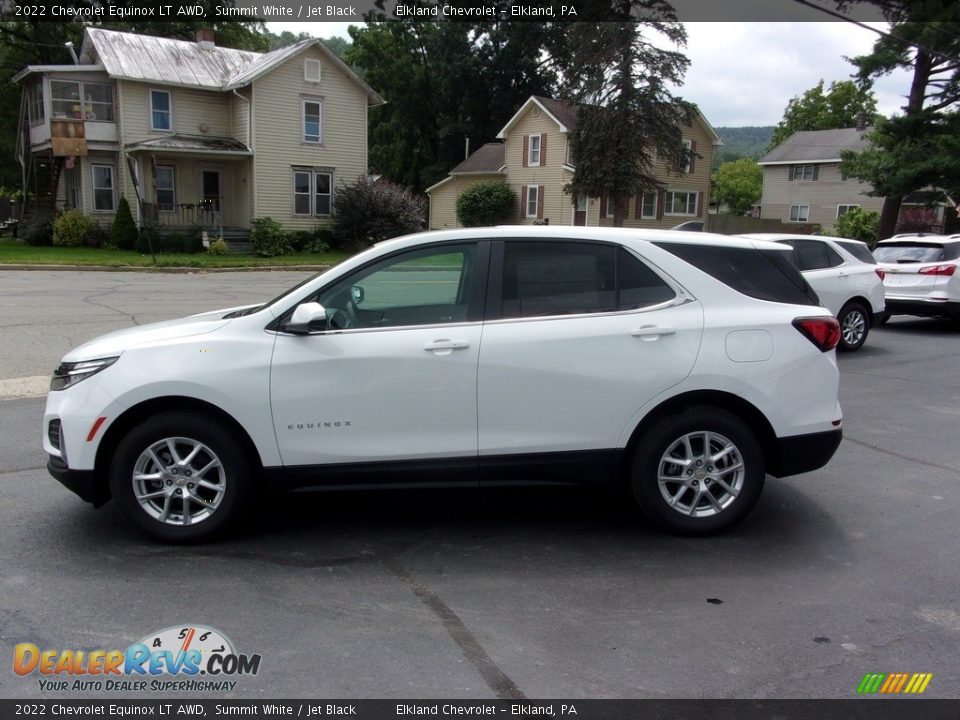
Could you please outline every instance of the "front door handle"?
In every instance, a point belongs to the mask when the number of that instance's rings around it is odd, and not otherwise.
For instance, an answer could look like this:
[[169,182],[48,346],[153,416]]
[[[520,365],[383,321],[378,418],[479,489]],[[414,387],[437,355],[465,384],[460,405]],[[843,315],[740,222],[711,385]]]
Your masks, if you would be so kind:
[[443,339],[438,339],[427,343],[423,346],[425,351],[458,350],[469,348],[470,344],[468,341]]
[[676,333],[676,327],[656,326],[649,325],[635,329],[630,332],[631,336],[636,337],[655,339],[660,336],[668,335],[672,335]]

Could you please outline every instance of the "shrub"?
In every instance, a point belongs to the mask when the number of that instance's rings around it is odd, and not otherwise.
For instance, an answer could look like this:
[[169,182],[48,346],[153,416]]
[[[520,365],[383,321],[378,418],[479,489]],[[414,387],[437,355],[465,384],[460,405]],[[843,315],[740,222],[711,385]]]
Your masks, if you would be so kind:
[[155,223],[147,222],[138,235],[135,248],[138,253],[146,255],[151,253],[151,244],[154,253],[160,252],[160,237],[158,228]]
[[132,216],[129,204],[125,197],[121,195],[114,220],[110,230],[110,243],[120,249],[131,250],[136,249],[139,233]]
[[90,229],[84,239],[84,246],[92,248],[100,248],[109,244],[109,234],[107,230],[96,223],[92,223]]
[[57,246],[77,247],[82,245],[93,224],[91,220],[79,210],[73,209],[61,213],[54,221],[52,243]]
[[320,253],[329,252],[333,241],[333,235],[329,228],[323,226],[319,226],[311,231],[294,231],[288,234],[293,252]]
[[218,237],[210,242],[206,252],[211,255],[223,255],[227,254],[228,248],[226,241],[222,238]]
[[204,250],[203,243],[203,228],[198,225],[193,225],[184,236],[183,247],[183,252],[190,254],[200,253]]
[[418,231],[424,228],[427,206],[424,198],[403,187],[387,181],[376,181],[369,177],[361,177],[355,184],[338,189],[336,194],[332,229],[335,246],[350,251],[362,249],[382,240]]
[[465,227],[484,226],[493,226],[509,220],[513,205],[513,195],[509,186],[505,180],[497,181],[482,181],[472,186],[459,195],[456,202],[456,210],[458,222]]
[[871,247],[877,240],[877,233],[880,217],[878,212],[864,210],[860,208],[851,208],[837,219],[834,228],[836,235],[840,237],[859,240],[870,243]]
[[279,256],[292,251],[290,239],[281,224],[269,217],[263,217],[253,221],[251,232],[251,241],[253,254],[263,257]]
[[181,233],[177,232],[173,232],[160,237],[160,252],[166,254],[179,254],[185,252],[186,240],[185,236]]
[[26,244],[32,246],[51,246],[53,243],[53,226],[49,218],[43,217],[40,217],[29,220],[18,233],[21,240]]

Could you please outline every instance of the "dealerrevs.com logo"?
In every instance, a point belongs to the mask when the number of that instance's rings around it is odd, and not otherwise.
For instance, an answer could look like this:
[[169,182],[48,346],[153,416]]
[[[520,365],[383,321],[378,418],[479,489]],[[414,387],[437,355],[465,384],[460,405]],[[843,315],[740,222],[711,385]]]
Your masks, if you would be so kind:
[[16,674],[23,677],[37,675],[40,691],[94,691],[98,692],[179,691],[233,691],[238,684],[234,677],[256,675],[260,670],[261,654],[239,654],[229,639],[217,630],[198,624],[171,627],[152,633],[123,650],[115,649],[82,650],[78,649],[42,649],[33,643],[20,643],[15,646],[13,668]]

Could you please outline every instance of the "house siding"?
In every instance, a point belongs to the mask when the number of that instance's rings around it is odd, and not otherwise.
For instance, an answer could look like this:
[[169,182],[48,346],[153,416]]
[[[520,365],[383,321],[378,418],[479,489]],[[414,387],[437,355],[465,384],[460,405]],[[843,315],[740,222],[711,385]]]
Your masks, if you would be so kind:
[[[521,197],[523,187],[533,185],[544,187],[542,220],[553,224],[572,225],[572,210],[571,197],[563,192],[563,188],[571,179],[571,173],[563,167],[567,156],[567,134],[560,131],[558,125],[536,105],[532,105],[517,121],[506,138],[505,146],[505,163],[507,170],[507,177],[515,198],[514,212],[511,222],[518,224],[533,224],[536,218],[526,218],[525,199]],[[541,166],[534,167],[524,166],[525,137],[535,134],[546,135],[545,163],[541,155]]]
[[236,137],[233,130],[234,116],[232,109],[232,100],[238,100],[230,94],[214,91],[196,90],[129,81],[118,81],[123,104],[123,118],[124,126],[122,133],[125,143],[137,142],[167,135],[171,132],[150,130],[150,91],[154,89],[171,93],[173,132],[182,134],[217,137],[232,137],[243,142],[244,138]]
[[791,205],[809,205],[810,209],[808,223],[820,225],[825,228],[834,228],[838,205],[857,205],[866,210],[881,211],[883,198],[869,196],[870,185],[851,178],[843,181],[838,163],[819,163],[818,181],[789,180],[790,165],[768,165],[763,167],[763,187],[761,201],[761,218],[778,219],[785,223],[791,222],[789,218]]
[[[326,217],[298,216],[293,215],[292,170],[294,166],[332,169],[334,176],[334,206],[337,188],[352,183],[367,172],[367,129],[365,121],[368,99],[365,93],[344,73],[314,47],[293,58],[253,83],[254,106],[253,137],[255,155],[253,172],[256,196],[255,214],[259,217],[269,216],[291,229],[311,229],[330,220]],[[318,97],[322,102],[322,145],[302,143],[301,96]],[[303,63],[306,58],[315,58],[321,61],[321,83],[304,81]]]
[[456,217],[456,201],[460,194],[468,188],[479,182],[503,180],[503,176],[498,174],[483,175],[454,176],[451,180],[436,188],[430,194],[430,208],[428,228],[432,230],[452,229],[462,227]]

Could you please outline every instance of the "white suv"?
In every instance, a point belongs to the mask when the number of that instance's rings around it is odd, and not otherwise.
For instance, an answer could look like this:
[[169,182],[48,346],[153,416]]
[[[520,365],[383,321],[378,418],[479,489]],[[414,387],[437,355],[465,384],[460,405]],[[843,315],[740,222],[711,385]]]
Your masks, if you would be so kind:
[[781,245],[693,233],[545,227],[503,227],[419,234],[384,242],[299,285],[264,305],[214,312],[116,332],[87,343],[65,355],[53,378],[44,416],[43,441],[52,475],[96,506],[113,497],[126,519],[156,540],[178,542],[207,538],[235,522],[259,490],[416,486],[486,486],[534,483],[625,483],[649,518],[671,531],[696,534],[718,531],[742,519],[759,498],[765,475],[784,476],[820,468],[830,459],[842,438],[835,348],[840,326],[819,303]]
[[873,252],[880,268],[884,270],[888,315],[903,314],[931,317],[949,317],[955,321],[960,320],[960,274],[957,269],[960,262],[960,235],[944,236],[917,234],[896,235],[878,243]]
[[742,236],[787,244],[793,248],[793,260],[822,302],[838,319],[841,327],[841,338],[838,348],[845,351],[858,350],[865,342],[871,326],[880,320],[885,307],[883,272],[871,255],[867,244],[857,240],[819,236],[772,234],[751,234]]

